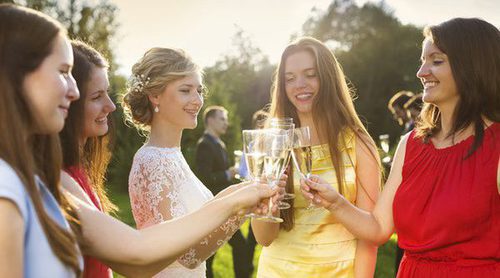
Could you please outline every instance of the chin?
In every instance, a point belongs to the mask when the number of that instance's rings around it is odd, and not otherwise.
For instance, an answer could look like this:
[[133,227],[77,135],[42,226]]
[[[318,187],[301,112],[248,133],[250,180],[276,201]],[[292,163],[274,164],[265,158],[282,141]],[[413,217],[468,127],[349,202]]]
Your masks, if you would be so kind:
[[197,126],[197,122],[196,120],[193,124],[193,122],[189,123],[186,127],[186,129],[195,129]]

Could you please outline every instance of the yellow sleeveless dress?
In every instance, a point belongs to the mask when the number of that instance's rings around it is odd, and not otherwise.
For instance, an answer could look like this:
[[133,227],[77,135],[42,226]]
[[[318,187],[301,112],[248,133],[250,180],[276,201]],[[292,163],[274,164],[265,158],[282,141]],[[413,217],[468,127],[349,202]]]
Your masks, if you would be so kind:
[[[299,175],[294,170],[294,184],[295,196],[294,207],[294,228],[290,231],[280,230],[279,235],[270,246],[263,248],[259,261],[257,277],[354,277],[354,261],[357,243],[357,239],[342,225],[335,220],[328,211],[323,208],[306,209],[309,204],[309,200],[305,199],[300,192]],[[342,148],[345,172],[344,198],[355,204],[357,190],[355,172],[354,168],[356,164],[355,157],[355,142],[353,132],[345,134],[346,147]],[[338,190],[338,186],[327,144],[312,146],[312,173],[321,177]]]

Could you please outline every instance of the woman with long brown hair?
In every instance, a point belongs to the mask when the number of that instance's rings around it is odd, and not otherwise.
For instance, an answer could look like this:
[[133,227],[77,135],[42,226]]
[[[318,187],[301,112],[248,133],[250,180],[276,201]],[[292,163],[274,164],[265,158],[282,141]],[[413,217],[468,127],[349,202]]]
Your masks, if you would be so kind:
[[303,184],[304,195],[327,209],[333,217],[346,226],[348,230],[360,238],[382,245],[395,230],[398,235],[398,243],[405,252],[398,271],[398,277],[500,277],[500,118],[500,31],[490,23],[479,19],[456,18],[425,29],[422,47],[421,66],[417,73],[424,87],[423,96],[424,106],[415,130],[406,135],[399,144],[391,171],[379,201],[371,213],[352,206],[341,196],[329,188],[318,178]]
[[[374,143],[359,119],[355,111],[350,90],[340,66],[333,54],[324,44],[314,38],[299,38],[288,46],[283,53],[275,77],[270,114],[273,118],[291,117],[299,128],[307,126],[311,129],[312,157],[312,173],[319,175],[328,181],[328,186],[338,191],[352,203],[361,208],[371,210],[377,199],[380,186],[380,167]],[[292,208],[281,212],[284,222],[280,224],[262,222],[257,220],[252,221],[253,231],[258,242],[264,246],[259,262],[258,277],[311,277],[315,276],[328,277],[373,277],[377,248],[372,244],[359,240],[322,208],[308,209],[308,202],[298,193]],[[300,176],[296,173],[290,176],[288,190],[298,192]]]
[[63,29],[59,23],[47,16],[33,10],[3,3],[0,8],[0,181],[0,277],[38,277],[42,274],[47,277],[77,277],[81,272],[82,262],[76,239],[58,204],[65,209],[68,217],[75,218],[74,211],[59,189],[61,158],[61,151],[57,133],[62,129],[70,103],[80,96],[71,72],[73,58],[70,44]]

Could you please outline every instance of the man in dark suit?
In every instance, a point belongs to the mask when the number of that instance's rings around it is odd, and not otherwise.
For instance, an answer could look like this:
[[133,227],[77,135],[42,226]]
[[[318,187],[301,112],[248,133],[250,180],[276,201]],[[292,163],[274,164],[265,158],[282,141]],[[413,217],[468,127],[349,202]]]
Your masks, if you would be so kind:
[[[215,195],[232,183],[237,172],[237,168],[231,167],[227,151],[224,142],[219,138],[226,133],[228,126],[228,121],[227,110],[220,106],[211,106],[206,108],[204,115],[205,133],[198,141],[196,152],[196,173],[198,177],[205,185]],[[233,263],[234,267],[235,277],[240,278],[250,277],[253,271],[253,258],[249,258],[249,253],[246,241],[239,229],[228,242],[232,247]],[[207,277],[213,277],[212,266],[214,255],[207,260]]]

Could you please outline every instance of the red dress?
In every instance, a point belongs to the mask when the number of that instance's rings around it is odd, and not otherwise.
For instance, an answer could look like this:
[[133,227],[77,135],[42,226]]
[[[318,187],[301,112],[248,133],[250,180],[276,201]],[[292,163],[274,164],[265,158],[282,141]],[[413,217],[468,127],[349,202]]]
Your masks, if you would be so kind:
[[452,146],[437,150],[432,143],[424,144],[421,139],[415,139],[413,131],[408,139],[402,175],[402,182],[395,195],[393,207],[395,229],[398,235],[398,244],[405,252],[397,277],[437,277],[441,278],[452,277],[483,278],[500,277],[500,197],[497,187],[497,172],[500,150],[500,123],[495,123],[486,129],[482,145],[468,158],[463,160],[473,141],[473,136]]
[[[93,257],[88,256],[84,256],[84,267],[83,278],[108,278],[113,277],[111,269],[100,261]],[[95,193],[91,187],[89,182],[87,176],[83,170],[77,167],[68,167],[65,171],[77,182],[91,200],[95,207],[101,211],[102,211],[101,205],[98,197]]]

